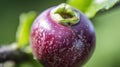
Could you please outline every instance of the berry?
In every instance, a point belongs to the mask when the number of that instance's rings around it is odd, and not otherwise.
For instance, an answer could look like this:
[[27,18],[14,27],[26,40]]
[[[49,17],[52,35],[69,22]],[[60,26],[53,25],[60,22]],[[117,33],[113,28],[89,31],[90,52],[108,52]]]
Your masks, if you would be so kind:
[[52,7],[46,10],[39,15],[35,20],[31,28],[31,31],[30,40],[33,54],[37,60],[41,63],[46,67],[77,67],[81,66],[89,59],[93,52],[94,51],[96,39],[95,34],[94,28],[90,20],[85,17],[83,13],[76,9],[75,8],[63,3],[58,6]]

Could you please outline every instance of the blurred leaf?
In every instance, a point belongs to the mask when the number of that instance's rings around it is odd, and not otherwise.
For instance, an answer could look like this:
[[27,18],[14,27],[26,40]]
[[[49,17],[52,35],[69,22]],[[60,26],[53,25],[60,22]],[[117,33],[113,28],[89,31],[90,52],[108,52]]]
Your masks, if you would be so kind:
[[18,67],[33,67],[33,65],[31,63],[27,62],[23,63]]
[[68,0],[67,3],[77,8],[83,12],[83,14],[84,12],[86,16],[90,18],[94,17],[97,12],[102,9],[106,9],[107,10],[118,2],[120,0]]
[[82,11],[83,12],[85,12],[87,9],[89,5],[90,7],[90,5],[93,0],[67,0],[67,3]]
[[29,40],[30,30],[30,28],[37,14],[36,12],[32,11],[27,13],[22,13],[20,16],[20,22],[16,33],[16,37],[17,43],[20,45],[17,47],[21,47],[27,44],[28,44]]
[[26,62],[19,64],[17,64],[16,67],[43,67],[40,63],[32,59],[33,60],[28,61],[30,62]]
[[113,9],[102,14],[97,15],[94,19],[91,20],[93,21],[96,31],[96,38],[97,36],[96,43],[96,48],[94,54],[88,62],[84,67],[120,67],[120,30],[119,32],[120,28],[120,7],[116,8],[118,9]]
[[32,51],[30,46],[28,45],[26,46],[22,49],[25,53],[30,54],[32,54]]

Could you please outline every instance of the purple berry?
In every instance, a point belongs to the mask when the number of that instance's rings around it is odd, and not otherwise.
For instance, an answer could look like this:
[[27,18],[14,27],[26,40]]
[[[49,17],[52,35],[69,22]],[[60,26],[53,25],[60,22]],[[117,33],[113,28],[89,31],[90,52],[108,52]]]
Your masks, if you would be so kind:
[[94,28],[90,20],[85,17],[80,11],[66,4],[61,4],[61,5],[50,8],[41,13],[36,19],[33,24],[31,30],[30,40],[32,49],[32,51],[35,57],[38,61],[44,65],[44,67],[79,67],[81,66],[89,59],[93,52],[94,51],[96,39],[95,34]]

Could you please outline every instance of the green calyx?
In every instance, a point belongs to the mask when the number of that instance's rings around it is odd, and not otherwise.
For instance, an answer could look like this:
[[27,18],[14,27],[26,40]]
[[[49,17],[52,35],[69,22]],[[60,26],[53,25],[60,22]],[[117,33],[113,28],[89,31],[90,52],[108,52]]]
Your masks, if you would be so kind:
[[50,13],[53,20],[54,20],[63,25],[70,26],[68,25],[73,25],[77,24],[80,19],[78,11],[77,13],[74,8],[67,4],[63,3],[57,6],[57,7],[50,11],[52,12]]

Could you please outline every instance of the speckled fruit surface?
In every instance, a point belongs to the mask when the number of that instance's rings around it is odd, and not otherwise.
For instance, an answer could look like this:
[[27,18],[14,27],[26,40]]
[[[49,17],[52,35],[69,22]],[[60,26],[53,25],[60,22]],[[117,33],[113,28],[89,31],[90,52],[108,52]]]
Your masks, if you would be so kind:
[[81,66],[89,59],[93,52],[95,47],[95,32],[92,24],[90,20],[85,17],[80,11],[76,10],[77,11],[79,12],[80,20],[77,24],[68,26],[64,26],[64,25],[58,23],[52,19],[50,15],[50,11],[56,7],[53,7],[46,10],[39,15],[34,22],[31,28],[30,42],[31,42],[32,51],[35,57],[38,61],[44,65],[44,67],[79,67]]

